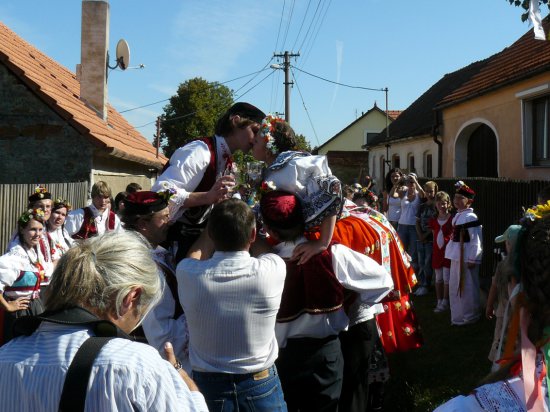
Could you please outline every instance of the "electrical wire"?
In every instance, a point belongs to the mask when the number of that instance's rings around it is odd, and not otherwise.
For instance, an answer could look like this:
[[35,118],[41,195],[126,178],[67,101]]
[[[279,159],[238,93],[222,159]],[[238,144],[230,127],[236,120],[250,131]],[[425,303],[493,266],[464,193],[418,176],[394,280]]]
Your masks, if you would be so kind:
[[274,49],[275,50],[279,49],[278,48],[279,39],[281,31],[282,23],[284,15],[284,12],[286,4],[286,0],[284,0],[283,3],[283,8],[281,14],[277,36],[276,43]]
[[291,70],[294,80],[294,84],[296,84],[301,100],[309,121],[314,133],[317,143],[317,147],[321,146],[320,145],[319,139],[316,131],[311,118],[308,110],[305,104],[305,102],[299,86],[291,66]]
[[295,0],[292,0],[292,4],[289,12],[289,16],[288,21],[285,32],[284,38],[282,44],[282,49],[286,48],[285,47],[288,34],[289,30],[292,20],[293,12],[295,4]]
[[387,89],[383,88],[372,88],[360,86],[355,86],[342,83],[330,80],[314,74],[308,72],[304,70],[294,66],[291,66],[291,68],[295,69],[303,73],[321,80],[331,83],[350,88],[366,90],[375,91],[384,91]]
[[315,33],[311,42],[308,50],[304,52],[304,56],[302,60],[302,66],[304,67],[316,41],[318,35],[326,17],[328,10],[330,7],[332,0],[329,0],[328,4],[324,12],[324,14],[321,10],[321,13],[323,13],[322,19],[318,19],[319,23],[320,22]]
[[255,88],[270,76],[271,76],[274,74],[275,70],[273,70],[266,76],[253,86],[236,98],[237,101],[241,99],[242,97]]
[[299,30],[291,50],[295,50],[295,47],[297,43],[303,28],[304,24],[306,20],[307,14],[309,10],[309,8],[311,4],[311,0],[309,0],[307,5],[306,10],[303,17],[302,22],[300,26]]
[[308,37],[310,31],[313,25],[313,23],[318,12],[320,4],[322,3],[322,0],[319,0],[319,3],[318,3],[315,11],[310,23],[303,40],[300,46],[299,50],[302,50],[305,42]]
[[[261,73],[261,72],[266,70],[267,64],[269,64],[269,61],[261,70],[241,76],[222,82],[213,82],[209,83],[210,87],[214,87],[219,85],[223,85],[240,79]],[[167,98],[155,102],[136,107],[128,109],[121,111],[119,111],[120,114],[147,107],[171,100],[169,99],[171,98]],[[271,58],[270,62],[273,59]]]

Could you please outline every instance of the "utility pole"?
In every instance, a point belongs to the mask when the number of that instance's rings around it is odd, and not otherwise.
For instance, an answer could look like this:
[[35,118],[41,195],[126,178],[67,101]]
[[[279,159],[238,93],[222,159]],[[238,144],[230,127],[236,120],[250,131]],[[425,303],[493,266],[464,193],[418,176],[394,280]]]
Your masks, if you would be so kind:
[[294,82],[290,81],[290,57],[297,57],[301,54],[285,51],[284,54],[274,54],[274,57],[280,57],[284,58],[283,63],[283,68],[285,75],[285,80],[283,84],[285,85],[285,118],[286,122],[290,124],[290,85],[294,84]]
[[160,140],[160,129],[162,116],[158,116],[156,122],[156,158],[160,157],[159,156]]

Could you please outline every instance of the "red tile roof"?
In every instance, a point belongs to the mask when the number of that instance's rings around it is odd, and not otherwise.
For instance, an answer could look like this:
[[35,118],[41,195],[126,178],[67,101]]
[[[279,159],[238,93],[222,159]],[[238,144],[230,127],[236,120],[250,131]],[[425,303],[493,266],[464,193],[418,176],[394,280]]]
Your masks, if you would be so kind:
[[[550,69],[550,41],[535,40],[532,27],[528,32],[507,48],[487,59],[487,64],[475,75],[468,81],[448,95],[438,104],[438,108],[450,106],[497,89],[509,84],[534,76]],[[548,17],[543,20],[544,29],[547,33],[550,26]]]
[[[400,110],[388,110],[387,112],[389,117],[393,120],[397,119],[402,112],[404,111]],[[385,114],[385,111],[384,112]]]
[[95,144],[108,150],[113,156],[159,168],[168,160],[162,155],[156,156],[156,148],[118,113],[112,106],[107,105],[107,122],[105,122],[79,98],[80,92],[80,86],[75,74],[56,62],[28,43],[0,22],[0,61],[57,113],[71,124],[81,134],[90,138]]

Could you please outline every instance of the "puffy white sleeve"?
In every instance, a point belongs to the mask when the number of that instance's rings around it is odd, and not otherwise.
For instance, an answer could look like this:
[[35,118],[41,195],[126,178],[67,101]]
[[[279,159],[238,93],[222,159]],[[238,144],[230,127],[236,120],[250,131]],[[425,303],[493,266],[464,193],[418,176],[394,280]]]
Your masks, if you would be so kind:
[[176,150],[169,161],[169,166],[158,178],[151,190],[155,192],[168,189],[173,189],[177,192],[170,200],[169,207],[171,220],[174,221],[181,216],[183,206],[190,194],[194,191],[201,181],[212,157],[206,143],[197,140],[191,142]]
[[444,404],[435,409],[434,412],[481,412],[486,411],[478,403],[473,395],[465,396],[461,395],[450,400]]
[[346,246],[339,244],[334,244],[331,249],[334,273],[342,285],[347,289],[353,290],[359,293],[362,301],[371,305],[380,301],[392,290],[394,285],[391,276],[384,267],[366,255],[356,252]]
[[65,228],[70,236],[74,235],[79,231],[82,226],[84,218],[84,209],[79,209],[69,212],[65,222]]
[[0,257],[0,292],[4,292],[5,288],[11,286],[16,280],[19,274],[19,268],[22,266],[19,262],[19,257],[13,253],[8,252],[8,253]]
[[467,262],[479,264],[481,263],[482,255],[482,226],[478,226],[476,227],[472,227],[467,229],[469,234],[470,242],[464,244],[464,253],[465,261]]

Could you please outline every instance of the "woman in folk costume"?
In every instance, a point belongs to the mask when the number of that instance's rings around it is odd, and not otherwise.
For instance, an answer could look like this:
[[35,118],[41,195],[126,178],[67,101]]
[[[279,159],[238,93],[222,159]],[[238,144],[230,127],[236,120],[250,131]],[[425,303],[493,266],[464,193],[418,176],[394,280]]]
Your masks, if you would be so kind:
[[[519,295],[516,304],[519,327],[514,329],[519,334],[521,350],[514,355],[501,360],[501,369],[488,377],[485,381],[492,382],[475,389],[470,395],[454,398],[438,408],[436,412],[458,411],[462,412],[479,411],[548,411],[550,406],[548,387],[548,371],[550,356],[550,202],[528,210],[522,220],[522,229],[519,234],[515,247],[517,255],[517,268],[522,291]],[[509,336],[509,341],[515,341],[516,335]]]
[[179,300],[174,258],[171,252],[159,245],[166,240],[169,227],[169,213],[168,202],[175,191],[154,192],[150,191],[141,191],[128,194],[125,202],[125,207],[122,213],[122,221],[124,229],[132,230],[141,234],[148,242],[152,249],[153,258],[158,267],[159,275],[165,282],[162,299],[145,317],[141,326],[148,343],[157,349],[162,357],[164,354],[164,346],[166,342],[171,342],[176,356],[186,371],[190,373],[191,369],[189,361],[189,336],[187,320]]
[[71,205],[67,200],[57,199],[53,203],[51,211],[51,217],[47,220],[45,234],[48,240],[50,247],[50,252],[53,264],[55,266],[57,262],[68,250],[74,243],[74,240],[73,240],[64,226],[66,218],[71,209]]
[[12,336],[12,325],[16,318],[27,315],[35,315],[42,312],[43,308],[40,296],[40,290],[41,282],[50,270],[51,262],[47,262],[40,246],[44,225],[44,211],[40,209],[32,209],[23,213],[18,220],[18,235],[9,251],[0,258],[0,314],[3,319],[3,325],[0,329],[0,333],[3,333],[3,342],[10,340]]
[[361,212],[350,213],[346,216],[340,215],[343,203],[340,181],[332,174],[325,156],[318,156],[295,151],[296,141],[294,131],[283,119],[269,115],[262,121],[262,127],[256,138],[252,153],[255,158],[266,162],[267,166],[260,191],[272,189],[282,190],[293,193],[302,201],[306,230],[311,241],[301,245],[295,249],[292,258],[300,263],[307,261],[311,256],[326,249],[331,240],[345,245],[356,251],[366,254],[381,264],[391,273],[394,284],[394,291],[384,300],[386,312],[378,317],[383,333],[382,339],[385,349],[389,352],[420,347],[422,341],[416,320],[407,296],[416,282],[416,277],[395,231],[391,225],[381,213],[367,207]]

